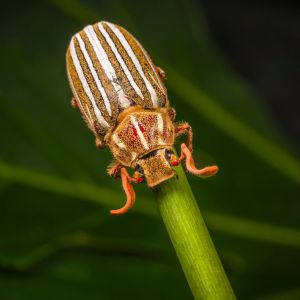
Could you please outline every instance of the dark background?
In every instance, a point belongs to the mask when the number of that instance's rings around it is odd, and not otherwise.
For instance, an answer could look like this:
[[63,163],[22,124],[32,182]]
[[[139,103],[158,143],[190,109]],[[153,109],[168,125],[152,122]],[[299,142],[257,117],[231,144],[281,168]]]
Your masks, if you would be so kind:
[[299,120],[300,104],[298,100],[300,96],[299,82],[300,68],[300,20],[299,16],[300,6],[297,1],[225,1],[205,0],[197,2],[203,7],[212,37],[237,72],[254,86],[263,97],[267,104],[269,110],[276,119],[284,132],[289,138],[294,140],[299,152],[300,131]]
[[71,96],[65,72],[65,52],[71,36],[86,25],[102,20],[108,20],[124,26],[142,42],[157,64],[165,70],[168,78],[166,82],[171,103],[177,109],[177,120],[186,120],[192,125],[195,135],[194,154],[198,165],[217,163],[220,168],[219,176],[203,181],[192,176],[188,178],[216,247],[238,299],[285,300],[300,298],[300,270],[299,192],[300,176],[299,151],[299,88],[300,32],[299,5],[291,1],[153,1],[32,0],[3,2],[1,7],[0,92],[0,299],[193,299],[157,210],[153,193],[145,185],[136,187],[137,203],[130,213],[117,219],[109,215],[109,209],[120,207],[124,200],[120,182],[112,180],[106,173],[106,167],[112,159],[108,150],[99,151],[94,146],[93,137],[81,120],[78,111],[71,109],[69,102]]

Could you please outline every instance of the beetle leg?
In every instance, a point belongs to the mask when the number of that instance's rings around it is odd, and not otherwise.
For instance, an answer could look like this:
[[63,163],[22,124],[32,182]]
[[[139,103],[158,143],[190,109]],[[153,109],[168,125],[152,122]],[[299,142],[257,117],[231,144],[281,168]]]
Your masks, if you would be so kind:
[[102,141],[97,137],[96,136],[95,143],[97,148],[99,149],[103,149],[105,147],[105,143]]
[[156,70],[159,75],[159,77],[163,80],[167,79],[166,78],[166,74],[164,70],[157,66],[156,65]]
[[78,108],[78,105],[76,100],[75,97],[73,97],[70,102],[72,107],[74,108]]
[[214,165],[212,166],[208,166],[204,168],[200,169],[198,169],[195,167],[195,163],[190,150],[183,142],[181,145],[181,156],[179,159],[179,161],[181,157],[186,158],[186,168],[188,171],[189,172],[193,174],[204,178],[209,177],[215,175],[218,171],[219,170],[218,166]]
[[[176,124],[175,129],[175,138],[182,134],[186,134],[188,135],[187,142],[187,146],[191,153],[192,151],[192,146],[193,134],[191,126],[186,122],[178,124]],[[175,155],[171,158],[170,162],[171,166],[178,166],[182,161],[185,157],[185,156],[182,150],[179,158],[177,160]]]
[[115,179],[120,177],[119,174],[120,171],[122,167],[122,164],[119,162],[117,162],[112,165],[113,166],[108,167],[107,171],[110,176],[114,178],[115,178]]
[[200,169],[195,168],[195,164],[194,160],[192,156],[192,152],[193,148],[192,144],[193,138],[193,134],[191,126],[187,123],[180,123],[182,124],[178,124],[175,128],[175,131],[176,137],[182,134],[187,134],[188,136],[187,141],[187,145],[183,143],[182,145],[181,143],[181,153],[180,157],[176,160],[172,160],[171,164],[175,166],[181,163],[183,159],[186,159],[186,167],[189,172],[195,175],[197,175],[203,177],[209,177],[214,175],[219,171],[218,166],[214,165],[215,166],[210,166]]
[[135,193],[133,188],[131,184],[131,182],[135,182],[135,179],[131,177],[130,176],[127,171],[123,166],[121,169],[121,173],[122,185],[126,195],[126,201],[125,205],[121,208],[116,210],[111,210],[110,213],[114,215],[117,215],[124,214],[131,208],[132,208],[135,202]]
[[167,113],[172,121],[174,121],[176,116],[176,112],[174,108],[173,107],[169,107],[168,109],[167,107]]
[[191,126],[189,124],[185,122],[186,123],[181,123],[176,126],[175,129],[175,133],[176,137],[177,137],[182,134],[187,134],[187,145],[188,149],[192,152],[192,148],[193,134]]

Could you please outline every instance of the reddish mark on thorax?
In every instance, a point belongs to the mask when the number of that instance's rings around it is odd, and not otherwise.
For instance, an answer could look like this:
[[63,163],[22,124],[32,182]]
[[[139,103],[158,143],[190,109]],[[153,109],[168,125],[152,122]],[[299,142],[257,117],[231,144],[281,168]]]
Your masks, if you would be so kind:
[[[132,123],[129,123],[127,127],[124,130],[122,136],[121,134],[121,139],[129,141],[130,143],[134,143],[138,140],[139,140],[138,134],[138,130],[136,129]],[[145,127],[141,124],[139,122],[138,126],[140,131],[144,136],[144,134],[146,131]]]
[[[138,135],[137,130],[133,125],[129,126],[132,128],[134,136],[137,137]],[[145,132],[145,128],[140,124],[138,124],[138,126],[141,132],[144,133]]]

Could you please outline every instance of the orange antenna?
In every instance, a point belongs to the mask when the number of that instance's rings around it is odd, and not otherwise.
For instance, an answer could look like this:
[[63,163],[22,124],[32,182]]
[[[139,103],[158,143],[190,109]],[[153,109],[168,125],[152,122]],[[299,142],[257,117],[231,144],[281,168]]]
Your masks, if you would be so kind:
[[121,173],[122,185],[126,195],[126,201],[125,205],[121,208],[116,210],[110,210],[111,214],[115,215],[119,215],[124,214],[131,208],[132,208],[135,202],[135,193],[133,188],[131,184],[131,182],[136,182],[136,179],[131,177],[130,176],[125,168],[121,168]]
[[197,169],[195,166],[194,160],[192,156],[191,152],[185,144],[181,144],[181,149],[182,153],[186,158],[186,167],[189,172],[195,175],[203,177],[209,177],[215,175],[218,171],[219,170],[218,166],[214,165],[215,166],[209,166],[201,169]]

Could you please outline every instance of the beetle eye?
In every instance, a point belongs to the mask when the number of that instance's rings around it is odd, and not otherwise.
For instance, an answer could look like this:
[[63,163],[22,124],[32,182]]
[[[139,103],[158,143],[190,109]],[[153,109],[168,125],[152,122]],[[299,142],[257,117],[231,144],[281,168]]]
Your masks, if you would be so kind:
[[170,161],[171,158],[174,153],[172,150],[166,149],[165,152],[165,156],[168,161]]
[[144,171],[142,167],[141,166],[137,164],[135,168],[135,171],[143,175],[144,175]]

